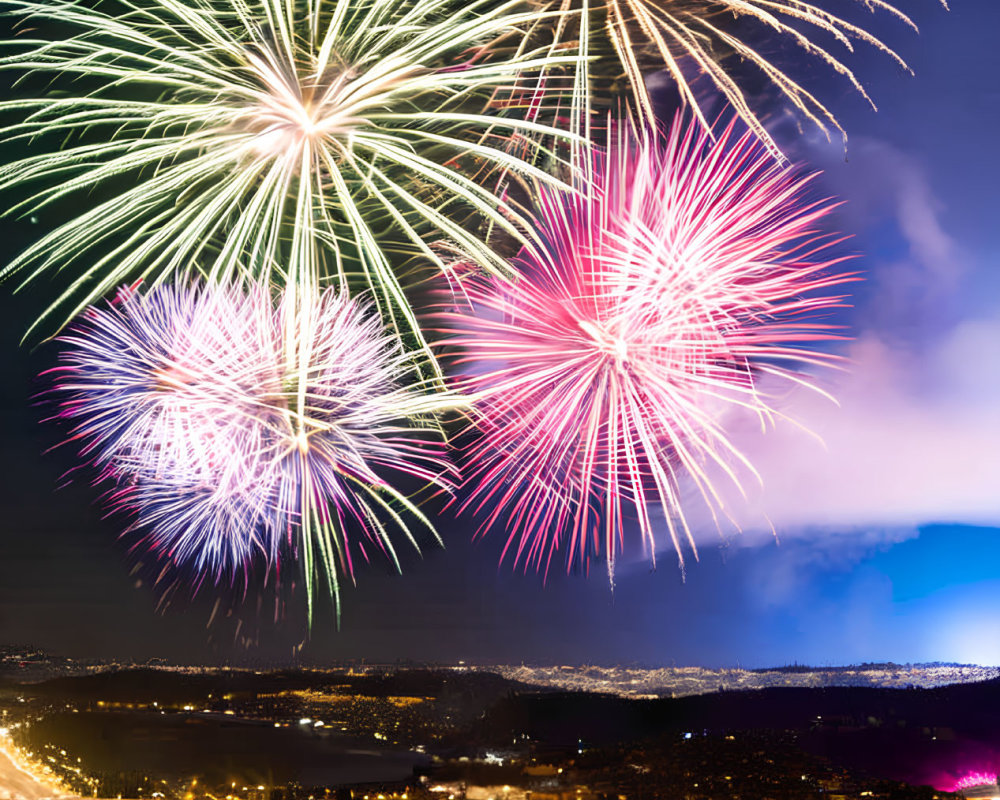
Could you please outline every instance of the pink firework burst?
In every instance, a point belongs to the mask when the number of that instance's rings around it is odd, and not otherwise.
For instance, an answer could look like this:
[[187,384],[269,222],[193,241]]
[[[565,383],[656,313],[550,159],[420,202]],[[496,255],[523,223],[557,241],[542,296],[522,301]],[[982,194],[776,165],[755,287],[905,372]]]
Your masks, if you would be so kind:
[[427,522],[405,492],[397,488],[390,476],[418,484],[443,484],[447,467],[435,415],[455,402],[450,396],[425,392],[397,341],[384,335],[379,320],[342,294],[305,292],[274,305],[270,292],[259,286],[249,290],[208,285],[192,287],[159,286],[144,294],[126,290],[108,307],[92,307],[64,338],[63,364],[56,380],[62,415],[70,420],[84,453],[114,485],[109,495],[111,508],[132,512],[140,544],[191,573],[194,584],[246,572],[255,556],[274,568],[283,556],[302,560],[311,602],[315,575],[323,576],[336,600],[339,572],[352,575],[356,556],[369,557],[366,541],[398,562],[388,529],[394,527],[415,544],[405,517]]
[[541,187],[537,226],[545,246],[518,257],[522,279],[513,283],[480,276],[466,282],[470,309],[443,312],[444,338],[464,374],[459,383],[477,398],[471,424],[478,435],[464,452],[466,498],[463,505],[485,513],[484,528],[502,524],[509,534],[502,557],[547,570],[555,553],[564,549],[570,565],[602,552],[611,574],[624,540],[625,517],[634,515],[650,554],[658,547],[653,505],[661,506],[667,535],[683,564],[683,542],[695,543],[682,511],[682,490],[691,485],[714,513],[722,504],[710,475],[720,472],[736,481],[738,470],[750,466],[727,438],[720,419],[727,406],[744,406],[766,418],[773,413],[757,382],[762,374],[802,381],[793,368],[827,362],[833,357],[810,349],[810,344],[838,337],[821,317],[843,300],[828,290],[852,277],[830,271],[841,260],[824,254],[832,241],[816,229],[833,204],[803,200],[808,180],[779,167],[750,135],[735,137],[731,126],[714,142],[695,128],[676,127],[666,140],[617,133],[606,152],[592,157],[588,187],[569,200]]
[[957,792],[983,786],[996,785],[998,780],[997,774],[993,772],[981,771],[977,771],[968,773],[954,783],[951,788],[944,791]]

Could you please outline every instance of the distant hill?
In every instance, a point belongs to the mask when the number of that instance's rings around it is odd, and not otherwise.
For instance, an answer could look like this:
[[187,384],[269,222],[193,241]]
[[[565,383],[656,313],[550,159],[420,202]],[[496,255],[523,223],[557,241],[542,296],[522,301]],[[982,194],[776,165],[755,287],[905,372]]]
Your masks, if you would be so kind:
[[808,730],[831,725],[839,727],[947,727],[964,735],[987,738],[1000,737],[1000,680],[985,682],[928,689],[884,689],[859,687],[781,688],[714,693],[687,697],[639,700],[603,694],[557,692],[513,695],[490,709],[482,723],[484,730],[496,730],[498,739],[525,732],[534,739],[571,745],[581,738],[594,744],[606,744],[658,735],[708,731],[717,733],[738,730]]
[[553,691],[510,680],[492,673],[421,669],[374,675],[351,675],[321,671],[289,670],[262,672],[233,670],[192,671],[141,668],[57,678],[35,684],[1,683],[0,688],[51,700],[179,703],[201,701],[210,695],[275,693],[290,690],[322,690],[375,697],[406,696],[433,697],[477,705],[482,710],[482,735],[502,741],[525,732],[538,741],[573,743],[581,738],[598,744],[672,733],[766,729],[809,729],[830,724],[857,728],[893,726],[947,727],[973,737],[1000,735],[1000,679],[926,689],[900,689],[830,686],[815,688],[787,687],[721,692],[675,698],[637,699],[602,693]]
[[883,689],[858,687],[780,688],[716,693],[678,698],[632,699],[606,694],[556,693],[511,696],[492,707],[480,722],[474,736],[499,742],[526,737],[542,746],[563,750],[618,746],[656,740],[681,740],[686,736],[794,733],[799,746],[832,762],[875,776],[916,784],[939,784],[963,765],[975,767],[1000,763],[1000,680],[927,689]]
[[377,697],[402,696],[431,696],[460,701],[477,700],[485,705],[514,692],[527,693],[538,691],[536,687],[508,680],[496,674],[487,672],[459,673],[454,671],[418,669],[371,675],[352,675],[337,672],[304,670],[283,670],[264,672],[245,670],[186,670],[167,668],[131,668],[122,670],[55,678],[37,683],[21,684],[8,680],[6,686],[41,698],[92,701],[102,700],[123,703],[140,703],[155,700],[162,703],[200,702],[210,695],[274,693],[297,690],[330,690]]
[[913,664],[900,664],[893,662],[864,662],[854,665],[828,666],[821,667],[795,664],[773,667],[755,668],[747,671],[755,673],[774,673],[772,672],[795,674],[823,672],[841,673],[848,672],[857,672],[896,671],[907,669],[926,670],[944,668],[956,669],[967,668],[975,668],[980,665],[952,662],[921,662]]

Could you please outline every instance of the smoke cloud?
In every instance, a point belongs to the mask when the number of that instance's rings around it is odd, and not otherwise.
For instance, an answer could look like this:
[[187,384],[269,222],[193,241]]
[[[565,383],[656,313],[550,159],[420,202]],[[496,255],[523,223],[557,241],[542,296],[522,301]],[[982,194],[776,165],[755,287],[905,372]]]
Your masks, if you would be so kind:
[[[762,433],[759,420],[734,418],[728,423],[733,440],[759,471],[760,482],[749,476],[743,483],[745,498],[734,488],[729,489],[726,503],[745,545],[771,539],[771,524],[779,538],[818,533],[883,530],[885,541],[900,539],[904,530],[935,522],[1000,525],[1000,308],[968,318],[965,311],[982,303],[966,294],[979,266],[946,231],[941,210],[920,165],[884,143],[869,140],[852,142],[849,186],[856,187],[860,173],[866,184],[851,191],[841,221],[845,229],[859,231],[859,248],[879,247],[884,255],[865,255],[856,263],[866,274],[851,321],[856,337],[846,351],[849,362],[844,372],[816,376],[817,381],[839,401],[839,405],[808,389],[796,388],[775,400],[775,407],[801,427],[783,419]],[[846,166],[831,164],[825,179],[834,194]],[[716,537],[714,526],[698,525],[704,539]]]

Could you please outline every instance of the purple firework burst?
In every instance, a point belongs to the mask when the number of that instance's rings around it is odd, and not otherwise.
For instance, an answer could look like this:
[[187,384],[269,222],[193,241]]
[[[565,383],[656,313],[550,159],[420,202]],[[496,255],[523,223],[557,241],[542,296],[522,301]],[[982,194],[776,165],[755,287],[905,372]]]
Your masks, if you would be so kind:
[[368,557],[367,541],[399,563],[388,531],[393,526],[416,545],[405,515],[427,522],[407,495],[389,480],[390,474],[410,476],[414,483],[444,485],[448,469],[436,421],[437,413],[455,404],[453,397],[425,392],[396,342],[383,335],[380,322],[353,301],[332,291],[273,303],[269,291],[210,285],[187,287],[163,285],[144,293],[124,289],[110,305],[90,308],[66,335],[56,386],[62,410],[83,453],[114,486],[109,493],[111,508],[131,510],[141,546],[190,571],[195,584],[247,572],[256,556],[270,568],[289,555],[303,561],[311,606],[315,576],[322,575],[335,599],[339,598],[338,573],[352,574],[356,556]]

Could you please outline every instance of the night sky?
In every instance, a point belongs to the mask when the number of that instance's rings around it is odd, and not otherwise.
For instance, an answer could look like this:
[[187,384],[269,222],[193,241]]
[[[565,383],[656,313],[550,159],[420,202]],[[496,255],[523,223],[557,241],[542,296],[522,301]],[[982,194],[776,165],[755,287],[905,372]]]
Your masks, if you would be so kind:
[[[848,372],[820,376],[841,406],[806,393],[789,393],[782,408],[824,438],[825,447],[788,425],[761,437],[740,419],[730,420],[739,444],[759,466],[765,487],[730,501],[742,534],[701,525],[700,556],[681,575],[672,552],[659,552],[655,571],[643,552],[619,565],[613,592],[601,565],[590,576],[552,571],[547,579],[497,566],[502,536],[472,541],[473,524],[441,515],[445,551],[426,541],[423,557],[403,549],[403,576],[378,560],[357,570],[358,587],[344,591],[340,631],[328,609],[321,610],[301,656],[315,662],[336,659],[653,664],[755,667],[791,663],[825,665],[889,660],[1000,663],[1000,415],[1000,226],[997,222],[1000,165],[995,146],[1000,117],[996,31],[1000,30],[1000,6],[993,0],[953,0],[950,14],[931,0],[909,0],[900,4],[921,26],[920,36],[881,16],[871,30],[907,58],[917,77],[906,76],[887,58],[861,46],[851,63],[880,107],[877,114],[821,69],[807,75],[850,133],[848,152],[808,128],[804,136],[774,128],[796,160],[825,171],[815,191],[847,201],[834,217],[866,281],[852,286],[853,304],[841,320],[855,339],[841,349],[852,361]],[[74,461],[69,447],[47,452],[61,437],[34,398],[46,385],[35,376],[55,361],[52,345],[18,346],[21,336],[51,293],[50,285],[14,296],[11,280],[0,294],[2,462],[0,509],[0,644],[32,644],[65,655],[272,663],[290,658],[305,629],[297,610],[275,625],[266,610],[238,632],[226,619],[206,629],[212,599],[204,597],[156,612],[158,594],[142,571],[132,574],[127,542],[118,539],[120,520],[102,520],[95,490],[83,480],[59,489]],[[0,232],[0,261],[6,262],[34,235],[30,221],[6,221]],[[257,617],[255,590],[228,599],[249,622]],[[249,648],[239,642],[249,630],[260,644]]]

